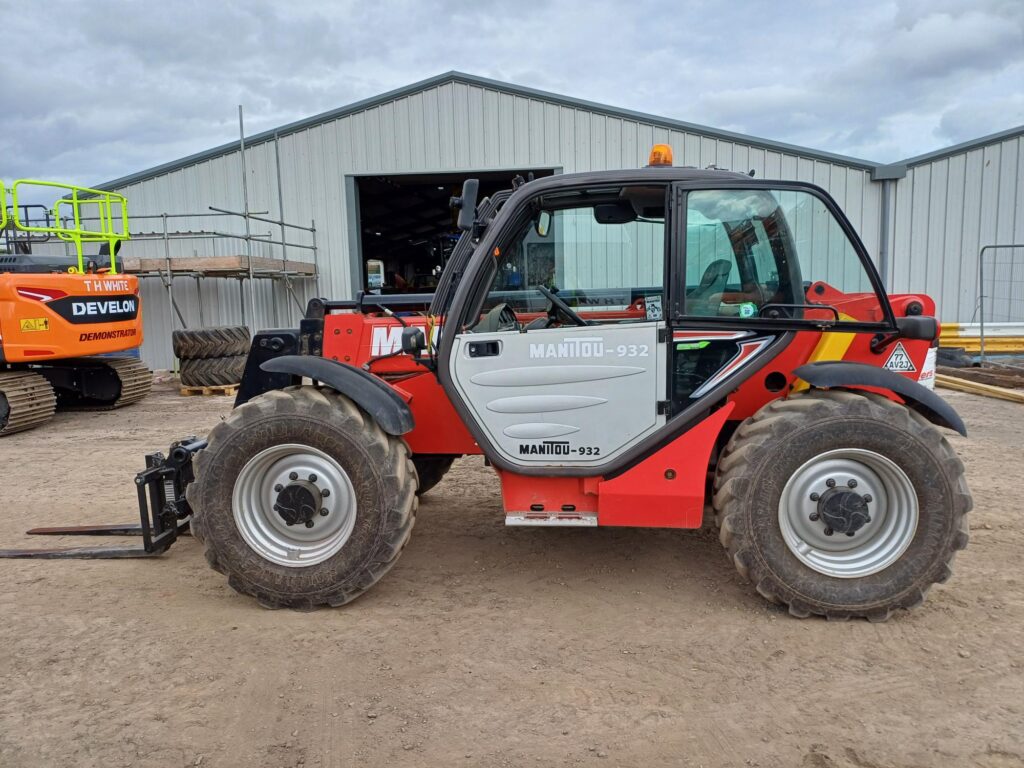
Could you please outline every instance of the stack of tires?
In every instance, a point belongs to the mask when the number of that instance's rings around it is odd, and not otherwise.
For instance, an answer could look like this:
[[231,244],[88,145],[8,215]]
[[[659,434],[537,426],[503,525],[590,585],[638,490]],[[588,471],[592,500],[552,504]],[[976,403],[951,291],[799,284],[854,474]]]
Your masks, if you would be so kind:
[[250,345],[250,332],[246,326],[224,326],[190,330],[177,330],[172,333],[173,354],[180,360],[180,379],[183,387],[197,387],[228,386],[238,384],[242,378]]

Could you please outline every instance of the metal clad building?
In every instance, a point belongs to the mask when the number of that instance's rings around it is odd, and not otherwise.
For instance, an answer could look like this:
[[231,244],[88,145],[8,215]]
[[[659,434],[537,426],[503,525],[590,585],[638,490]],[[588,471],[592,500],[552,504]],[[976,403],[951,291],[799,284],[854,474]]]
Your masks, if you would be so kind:
[[[601,105],[453,72],[246,139],[249,209],[307,226],[315,220],[320,280],[299,285],[300,301],[316,293],[335,298],[350,298],[362,283],[358,177],[498,171],[513,173],[533,169],[566,172],[643,166],[653,143],[672,144],[676,164],[755,172],[758,178],[792,179],[817,183],[836,198],[881,266],[892,290],[927,290],[938,302],[942,321],[971,322],[977,289],[977,252],[983,243],[1024,241],[1023,127],[894,165],[885,165]],[[241,156],[235,143],[100,185],[127,195],[132,216],[202,212],[209,206],[242,210]],[[205,324],[238,323],[240,296],[249,303],[249,288],[233,280],[205,280],[200,284],[179,277],[174,286],[175,299],[190,326],[199,322],[198,293],[201,289]],[[170,309],[165,288],[155,279],[144,281],[146,336],[143,357],[153,368],[172,367],[169,339],[171,326],[180,327]],[[278,282],[256,281],[256,327],[296,323],[297,305]],[[163,257],[162,241],[128,242],[125,255]],[[173,256],[213,253],[208,246],[192,244]],[[226,219],[217,226],[236,233],[243,227],[238,220]],[[179,229],[200,225],[183,218],[172,225]],[[215,243],[242,252],[236,240]],[[275,225],[259,225],[265,232],[280,236]],[[153,218],[145,226],[157,230],[162,222]],[[293,251],[288,258],[310,259]]]

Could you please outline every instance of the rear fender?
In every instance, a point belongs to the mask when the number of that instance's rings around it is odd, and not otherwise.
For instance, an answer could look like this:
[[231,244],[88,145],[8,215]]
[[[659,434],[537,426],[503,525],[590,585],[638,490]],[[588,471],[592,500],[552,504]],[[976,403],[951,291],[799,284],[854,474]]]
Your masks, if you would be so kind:
[[410,432],[414,427],[414,419],[409,408],[396,391],[378,378],[358,368],[319,357],[302,355],[290,355],[274,358],[263,363],[260,367],[266,373],[286,375],[291,378],[290,384],[299,384],[303,378],[309,378],[327,385],[349,398],[372,417],[386,433],[397,436]]
[[932,391],[915,381],[892,371],[876,366],[852,362],[824,361],[804,365],[794,370],[795,375],[813,387],[820,388],[865,387],[891,391],[905,401],[906,405],[919,413],[933,423],[953,430],[966,437],[967,431],[962,419],[948,403]]
[[254,338],[243,377],[235,403],[235,408],[266,392],[300,384],[304,377],[324,383],[349,398],[373,417],[386,433],[398,436],[413,430],[414,419],[408,406],[395,390],[376,377],[360,369],[312,354],[304,348],[302,334],[295,329],[281,329],[261,332]]

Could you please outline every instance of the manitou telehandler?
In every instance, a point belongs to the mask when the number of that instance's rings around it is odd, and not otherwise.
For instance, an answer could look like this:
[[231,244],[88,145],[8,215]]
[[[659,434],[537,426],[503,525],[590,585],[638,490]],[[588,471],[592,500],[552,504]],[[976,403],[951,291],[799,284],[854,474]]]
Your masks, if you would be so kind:
[[885,620],[893,610],[919,605],[931,584],[947,580],[954,555],[968,543],[965,516],[972,504],[961,462],[937,427],[966,432],[958,415],[930,389],[938,329],[932,300],[924,295],[887,296],[862,241],[826,192],[806,183],[760,180],[739,173],[671,167],[669,147],[659,146],[643,169],[565,174],[524,183],[477,203],[477,182],[468,180],[456,205],[463,234],[433,296],[360,296],[354,301],[312,300],[298,329],[266,330],[255,337],[234,411],[207,436],[176,443],[167,459],[155,454],[138,480],[145,529],[164,537],[144,550],[160,553],[186,521],[230,586],[269,607],[309,608],[347,603],[369,589],[395,564],[413,529],[418,495],[437,483],[457,456],[482,453],[500,482],[507,524],[519,526],[622,526],[698,528],[709,503],[731,561],[765,598],[785,604],[792,615]]
[[[12,185],[10,206],[5,185],[0,181],[0,324],[0,437],[35,427],[52,417],[56,409],[107,410],[136,402],[149,394],[153,381],[149,369],[127,351],[140,347],[143,337],[138,278],[118,273],[116,257],[120,242],[128,238],[126,202],[122,195],[63,184],[19,179]],[[42,191],[65,193],[52,207],[19,203],[19,191],[38,194]],[[86,256],[83,246],[95,243],[101,252]]]

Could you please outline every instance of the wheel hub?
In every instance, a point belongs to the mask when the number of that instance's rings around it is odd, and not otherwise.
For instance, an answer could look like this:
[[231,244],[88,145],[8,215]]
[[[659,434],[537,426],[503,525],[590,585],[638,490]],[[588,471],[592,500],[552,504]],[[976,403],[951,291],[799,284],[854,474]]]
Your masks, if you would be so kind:
[[323,562],[342,549],[354,529],[357,513],[355,489],[346,471],[335,458],[309,445],[291,443],[272,446],[254,455],[243,467],[236,479],[232,499],[233,515],[238,530],[245,542],[260,556],[273,563],[288,567],[301,567]]
[[858,448],[838,448],[812,457],[794,471],[784,486],[779,500],[778,519],[783,539],[794,556],[811,569],[833,578],[858,578],[882,571],[900,558],[914,539],[919,517],[918,500],[914,485],[904,471],[892,460],[876,452]]
[[299,524],[312,527],[314,518],[322,507],[322,499],[321,492],[314,483],[300,480],[291,482],[278,493],[273,509],[284,521],[289,526]]
[[823,493],[818,502],[817,512],[822,523],[836,533],[841,533],[852,536],[871,520],[868,504],[862,495],[848,488],[832,487]]

